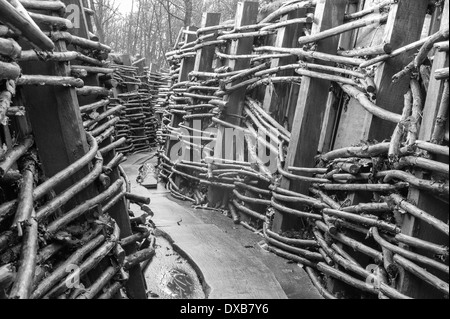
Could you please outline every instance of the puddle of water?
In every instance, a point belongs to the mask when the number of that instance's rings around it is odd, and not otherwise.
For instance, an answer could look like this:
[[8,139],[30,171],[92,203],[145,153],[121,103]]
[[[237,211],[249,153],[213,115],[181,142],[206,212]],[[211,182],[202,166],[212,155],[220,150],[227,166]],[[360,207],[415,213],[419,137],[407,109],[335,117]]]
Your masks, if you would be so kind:
[[167,287],[166,292],[176,299],[190,299],[195,290],[194,283],[193,279],[187,274],[181,270],[174,268],[176,269],[169,270],[165,277],[165,280],[161,283],[163,287]]
[[158,236],[156,239],[156,244],[155,255],[151,262],[144,273],[149,293],[149,299],[205,299],[206,297],[199,279],[196,272],[187,261],[174,251],[171,245],[164,237]]

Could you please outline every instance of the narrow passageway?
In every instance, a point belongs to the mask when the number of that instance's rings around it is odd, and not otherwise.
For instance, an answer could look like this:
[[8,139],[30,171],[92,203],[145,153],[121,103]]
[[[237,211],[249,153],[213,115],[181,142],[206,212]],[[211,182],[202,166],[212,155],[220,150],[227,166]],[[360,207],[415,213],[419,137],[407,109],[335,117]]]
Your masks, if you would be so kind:
[[[145,162],[148,167],[153,167],[157,160],[147,153],[131,155],[122,165],[132,184],[132,192],[152,198],[150,206],[154,213],[152,220],[156,226],[171,242],[174,250],[187,260],[196,271],[202,283],[207,298],[216,299],[308,299],[322,298],[310,281],[305,271],[297,265],[268,252],[261,248],[263,238],[242,226],[233,224],[232,220],[218,211],[191,208],[189,203],[173,198],[162,184],[158,184],[156,189],[148,189],[138,184],[136,180],[139,174],[139,169]],[[150,184],[155,183],[153,172],[149,174],[143,184]],[[171,256],[161,256],[166,259]],[[158,263],[159,258],[154,258]],[[158,238],[156,244],[158,246]]]

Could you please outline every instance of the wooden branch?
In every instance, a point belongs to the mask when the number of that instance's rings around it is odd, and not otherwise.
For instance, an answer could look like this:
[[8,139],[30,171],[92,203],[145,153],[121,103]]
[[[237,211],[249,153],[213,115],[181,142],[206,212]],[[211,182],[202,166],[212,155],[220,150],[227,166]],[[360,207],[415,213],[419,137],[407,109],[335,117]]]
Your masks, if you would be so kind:
[[449,50],[449,41],[442,41],[444,42],[439,42],[434,44],[434,47],[440,52],[448,52]]
[[284,236],[282,236],[274,232],[267,228],[267,226],[265,223],[264,230],[265,235],[285,244],[296,247],[318,247],[318,243],[314,240],[300,239],[289,238]]
[[131,244],[142,241],[150,236],[150,230],[147,229],[145,232],[141,232],[131,235],[128,237],[122,239],[121,238],[120,245],[124,247]]
[[102,288],[106,286],[111,279],[115,276],[118,271],[118,267],[110,266],[103,272],[102,273],[88,289],[79,296],[78,295],[77,299],[94,299],[94,298],[102,289]]
[[309,276],[313,284],[322,296],[326,299],[337,299],[334,295],[329,292],[322,284],[318,276],[313,268],[306,266],[305,269]]
[[110,201],[103,205],[102,210],[102,211],[104,214],[106,213],[120,201],[125,197],[125,192],[122,191],[112,198]]
[[239,200],[244,202],[256,204],[261,205],[270,206],[270,200],[267,200],[258,198],[254,198],[240,194],[238,191],[239,190],[234,189],[233,192],[233,193]]
[[19,158],[23,156],[33,145],[34,141],[32,137],[28,137],[23,140],[15,147],[7,151],[8,152],[4,155],[4,159],[0,162],[0,178],[4,176]]
[[13,80],[17,79],[20,75],[21,74],[21,70],[19,66],[15,63],[7,63],[0,61],[0,79],[13,79]]
[[78,65],[72,65],[71,68],[73,70],[85,70],[89,73],[96,74],[110,74],[114,72],[114,69],[110,68],[105,68],[88,66]]
[[351,76],[362,79],[366,77],[366,75],[357,71],[336,67],[311,63],[301,62],[300,65],[302,68],[316,70],[327,72],[332,72]]
[[406,156],[401,158],[400,158],[398,162],[395,166],[396,169],[401,169],[405,167],[416,167],[424,169],[430,171],[445,175],[448,179],[449,175],[449,168],[448,164],[444,164],[444,163],[424,158],[413,156]]
[[61,17],[51,16],[43,14],[40,14],[32,12],[28,12],[29,16],[37,23],[47,25],[53,27],[55,27],[61,30],[71,29],[73,26],[72,22],[69,20]]
[[362,69],[387,60],[408,52],[412,50],[416,49],[420,47],[429,40],[432,36],[428,36],[430,37],[427,37],[411,43],[400,48],[394,50],[389,54],[382,55],[366,61],[364,61],[358,66]]
[[422,118],[423,106],[424,100],[422,97],[422,92],[419,83],[416,79],[411,79],[410,83],[413,100],[412,109],[412,113],[411,115],[407,138],[407,145],[412,146],[417,139],[420,128],[420,122]]
[[92,95],[102,97],[108,97],[110,94],[110,90],[103,87],[91,86],[85,86],[81,88],[77,88],[76,91],[77,95],[81,96],[85,96]]
[[372,25],[373,24],[378,23],[380,24],[386,22],[388,18],[388,14],[378,14],[368,18],[357,20],[343,24],[333,28],[308,36],[300,37],[298,41],[299,45],[302,46],[313,42],[317,42],[324,39],[338,35],[353,30]]
[[292,55],[296,55],[302,58],[307,59],[316,59],[328,62],[358,66],[362,64],[365,60],[357,58],[339,56],[320,52],[314,51],[306,51],[302,49],[292,48],[286,48],[266,46],[256,47],[254,50],[255,52],[268,51],[284,53],[288,53]]
[[416,265],[407,259],[397,254],[394,257],[394,261],[406,270],[410,272],[427,283],[434,287],[446,295],[450,294],[449,293],[449,284],[440,279],[436,276],[430,273],[423,268]]
[[448,120],[449,114],[449,81],[444,82],[444,87],[438,114],[437,115],[433,132],[431,142],[435,144],[442,144],[445,138],[446,124]]
[[384,177],[384,182],[389,182],[393,179],[398,179],[411,184],[413,186],[419,189],[427,191],[439,196],[442,196],[448,199],[449,195],[449,186],[448,181],[444,183],[437,183],[433,181],[426,180],[418,178],[413,175],[403,171],[397,170],[392,170],[390,171],[386,171],[377,173],[377,177]]
[[407,202],[406,200],[399,195],[395,194],[391,194],[388,198],[383,198],[388,204],[392,203],[403,209],[410,214],[419,219],[430,225],[436,229],[442,232],[448,236],[449,234],[449,226],[445,223],[424,211],[412,204]]
[[363,93],[354,87],[347,85],[340,85],[343,90],[352,97],[359,101],[362,107],[364,107],[368,112],[377,117],[384,120],[395,123],[399,123],[401,120],[401,115],[385,110],[380,107],[376,105]]
[[438,69],[435,71],[435,76],[436,80],[444,80],[449,78],[449,67],[446,68]]
[[407,120],[410,116],[412,108],[412,93],[410,89],[405,95],[404,100],[404,105],[400,121],[397,125],[392,136],[388,153],[388,157],[391,162],[395,162],[399,158],[401,145],[401,142],[405,134],[406,130],[405,124]]
[[123,184],[123,180],[118,180],[113,184],[106,190],[104,192],[93,198],[88,200],[82,204],[76,207],[68,212],[63,216],[54,221],[48,225],[47,230],[49,234],[56,234],[59,230],[75,220],[97,206],[102,204],[104,201],[112,196],[121,188]]
[[29,299],[31,292],[33,283],[33,279],[35,275],[38,246],[38,225],[37,221],[33,219],[29,219],[26,223],[25,228],[25,234],[23,240],[21,251],[21,258],[19,263],[18,272],[14,283],[9,295],[9,299]]
[[[91,162],[96,155],[98,150],[98,145],[93,137],[89,134],[87,134],[87,139],[90,146],[90,150],[81,158],[77,162],[73,163],[65,169],[48,179],[40,185],[35,188],[33,192],[33,196],[34,200],[38,200],[47,194],[59,184],[67,179],[84,167],[86,165]],[[14,207],[17,203],[17,200],[13,200],[0,205],[0,225],[4,219],[9,217]]]
[[400,229],[396,225],[386,222],[382,220],[356,215],[355,214],[342,211],[333,209],[325,208],[323,211],[324,214],[330,215],[345,219],[350,221],[369,226],[379,227],[379,228],[384,230],[395,234],[400,233]]
[[52,76],[42,75],[22,75],[17,81],[17,85],[20,86],[38,85],[43,86],[59,86],[68,87],[83,88],[84,84],[83,80],[77,78],[71,77]]
[[33,299],[40,299],[62,279],[67,275],[67,267],[70,265],[79,265],[84,257],[103,242],[105,241],[105,235],[99,235],[92,239],[76,251],[60,265],[47,277],[35,288],[31,297]]
[[57,61],[59,62],[72,61],[78,58],[80,54],[74,51],[60,52],[54,52],[27,50],[23,51],[18,59],[19,62],[34,61]]
[[0,55],[6,56],[14,60],[21,55],[22,49],[18,44],[17,42],[12,39],[5,39],[0,37]]
[[96,137],[103,133],[104,132],[108,129],[113,128],[111,129],[115,129],[116,124],[121,121],[120,117],[115,117],[113,118],[107,122],[99,126],[95,129],[91,131],[91,134]]
[[430,258],[426,257],[410,251],[391,244],[385,240],[379,235],[377,227],[372,227],[370,232],[377,243],[382,247],[384,247],[393,252],[397,254],[433,268],[447,274],[449,273],[449,267],[446,265]]
[[329,227],[325,223],[321,222],[316,222],[317,227],[324,232],[328,233],[334,239],[372,258],[377,262],[382,262],[383,258],[382,253],[360,242],[341,233],[337,232],[330,232]]
[[449,157],[449,147],[447,146],[443,146],[432,143],[417,140],[415,144],[416,147],[425,151],[438,155],[442,155],[448,157]]
[[355,86],[357,85],[355,81],[351,79],[335,75],[317,72],[306,70],[299,68],[301,69],[296,69],[296,73],[302,76],[313,77],[311,78],[321,79],[348,85]]
[[84,277],[87,273],[98,265],[113,249],[116,246],[120,236],[120,230],[116,223],[114,223],[114,232],[109,240],[101,246],[86,259],[79,267],[79,271],[70,274],[60,283],[47,294],[49,298],[54,298],[60,295],[69,289],[66,284],[66,282],[74,282],[75,279]]
[[378,291],[371,285],[368,285],[366,282],[356,279],[349,275],[326,264],[322,262],[317,264],[317,269],[322,272],[328,275],[360,290],[368,292],[373,294],[378,295]]
[[97,102],[94,102],[94,103],[82,106],[80,106],[80,112],[83,114],[93,111],[95,111],[100,108],[108,106],[111,102],[109,99],[104,99]]
[[153,247],[149,247],[151,248],[144,249],[126,257],[124,265],[124,269],[128,270],[129,269],[135,266],[144,261],[151,259],[155,254],[155,250]]
[[284,6],[275,11],[271,13],[266,17],[260,21],[259,20],[259,24],[267,23],[271,22],[277,18],[290,12],[293,11],[304,8],[311,8],[315,6],[317,2],[316,0],[306,0],[308,1],[304,1],[297,3]]
[[360,204],[352,206],[350,206],[342,208],[342,212],[343,211],[356,214],[363,213],[371,213],[369,214],[377,213],[381,213],[390,212],[392,211],[388,204],[386,203],[360,203]]
[[232,202],[235,207],[241,212],[251,217],[255,218],[259,220],[265,220],[265,216],[251,209],[240,204],[234,199],[233,198]]
[[291,246],[287,244],[270,237],[265,234],[265,238],[266,242],[272,246],[274,246],[286,251],[294,254],[306,258],[312,262],[323,261],[323,258],[321,254],[304,249],[296,247]]
[[375,55],[388,54],[392,53],[393,48],[391,44],[389,43],[383,43],[376,46],[363,48],[353,49],[352,50],[338,51],[338,55],[349,57],[356,57],[371,56]]
[[122,283],[118,282],[115,282],[108,288],[104,291],[104,293],[99,296],[98,299],[112,299],[120,290],[123,286]]
[[391,184],[320,184],[314,186],[323,190],[332,191],[337,191],[356,192],[360,191],[373,192],[393,192],[410,187],[408,183],[398,183],[393,185]]
[[297,210],[286,207],[275,200],[275,198],[271,198],[271,203],[272,207],[281,213],[284,213],[303,218],[309,218],[317,220],[318,219],[322,219],[322,216],[318,214],[310,213]]
[[15,33],[19,35],[21,34],[28,40],[42,50],[46,50],[51,51],[55,49],[54,43],[45,35],[31,18],[28,13],[17,0],[12,0],[9,2],[5,0],[0,0],[0,19],[4,24],[13,29]]
[[130,193],[126,193],[125,196],[127,199],[134,203],[138,204],[149,205],[151,201],[149,197],[142,196],[135,194]]
[[[7,125],[7,114],[11,104],[12,94],[10,90],[6,90],[2,92],[0,92],[0,124],[3,125]],[[2,154],[2,159],[4,156],[4,154]]]
[[448,40],[449,36],[449,28],[447,27],[437,32],[427,39],[427,40],[422,46],[415,58],[414,61],[414,66],[416,70],[417,70],[424,61],[428,58],[428,54],[433,48],[435,43],[445,40]]
[[35,181],[34,181],[36,170],[36,163],[31,160],[26,162],[22,171],[22,179],[21,186],[18,198],[18,202],[19,202],[13,224],[18,230],[20,236],[22,223],[30,222],[29,221],[34,210],[33,192]]
[[95,181],[96,181],[102,171],[103,162],[103,158],[100,157],[96,159],[96,162],[92,170],[87,175],[67,189],[59,194],[49,202],[39,208],[36,217],[39,222],[43,222],[45,220],[50,216],[58,209],[64,205],[69,201],[77,194],[85,189]]
[[83,127],[88,128],[101,121],[109,117],[110,116],[115,114],[117,113],[121,114],[120,113],[127,108],[125,107],[127,106],[119,105],[110,109],[105,112],[101,113],[100,115],[93,119],[83,122]]
[[398,0],[385,0],[373,6],[371,6],[367,8],[360,11],[354,12],[356,13],[345,14],[344,19],[346,21],[357,19],[361,18],[365,16],[373,13],[378,12],[386,7],[391,5],[392,4],[398,3]]
[[103,148],[99,150],[102,155],[106,154],[126,143],[127,141],[127,139],[126,138],[122,138],[118,140]]
[[65,41],[69,44],[75,45],[85,49],[96,50],[108,52],[111,52],[111,48],[109,46],[90,40],[72,35],[70,33],[66,32],[52,32],[51,35],[52,40],[56,42],[57,41],[61,41],[61,40]]
[[430,252],[439,256],[448,257],[449,255],[449,247],[432,243],[427,241],[410,236],[403,234],[397,234],[394,238],[396,239],[395,240],[399,242],[407,245],[413,247],[425,250]]

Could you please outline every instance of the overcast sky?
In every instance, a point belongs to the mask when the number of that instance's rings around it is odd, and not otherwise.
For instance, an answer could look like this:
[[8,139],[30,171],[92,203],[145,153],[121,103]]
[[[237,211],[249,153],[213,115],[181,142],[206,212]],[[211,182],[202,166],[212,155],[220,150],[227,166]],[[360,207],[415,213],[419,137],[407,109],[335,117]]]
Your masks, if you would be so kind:
[[126,13],[130,12],[132,3],[132,0],[121,0],[117,1],[120,3],[120,10],[122,13]]

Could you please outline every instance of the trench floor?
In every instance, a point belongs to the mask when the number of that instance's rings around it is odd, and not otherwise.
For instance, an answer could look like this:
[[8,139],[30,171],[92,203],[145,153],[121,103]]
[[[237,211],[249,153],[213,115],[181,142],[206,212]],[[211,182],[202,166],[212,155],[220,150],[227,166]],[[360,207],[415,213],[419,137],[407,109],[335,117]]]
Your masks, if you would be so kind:
[[[297,265],[266,251],[260,247],[263,239],[260,235],[246,229],[240,225],[234,225],[231,219],[216,211],[205,210],[192,208],[189,203],[173,198],[163,185],[159,184],[153,190],[139,185],[136,181],[141,166],[145,163],[151,163],[153,168],[157,160],[149,152],[130,156],[122,165],[132,184],[132,192],[151,197],[150,207],[155,214],[152,219],[156,226],[163,236],[157,237],[156,244],[172,253],[156,255],[156,259],[160,258],[169,260],[155,262],[167,265],[171,263],[170,258],[176,258],[181,266],[175,269],[175,276],[181,279],[183,287],[201,284],[205,294],[200,293],[194,288],[192,294],[177,296],[182,298],[241,299],[321,299],[320,295],[310,281],[305,271]],[[152,288],[154,280],[153,276],[159,276],[152,262],[145,274],[148,281],[149,290],[154,292],[158,288]],[[145,183],[157,184],[151,177],[146,179]],[[194,269],[198,277],[194,279],[190,269]],[[153,176],[154,172],[149,172],[148,176]],[[171,293],[166,289],[166,296]],[[184,266],[186,260],[190,264]]]

